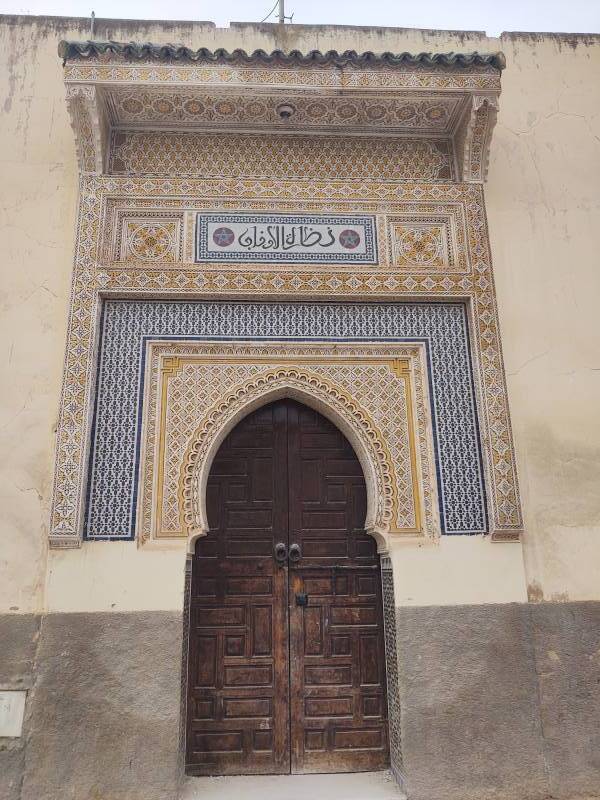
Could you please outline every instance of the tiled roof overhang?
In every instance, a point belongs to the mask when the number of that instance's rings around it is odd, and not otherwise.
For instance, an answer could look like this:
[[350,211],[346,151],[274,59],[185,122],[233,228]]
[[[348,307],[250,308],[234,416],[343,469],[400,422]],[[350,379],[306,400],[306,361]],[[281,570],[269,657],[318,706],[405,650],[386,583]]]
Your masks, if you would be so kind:
[[341,53],[334,50],[323,52],[316,50],[305,53],[297,50],[286,52],[277,49],[269,53],[259,48],[250,53],[238,48],[230,52],[222,48],[211,50],[207,48],[192,49],[187,47],[168,44],[103,42],[93,41],[63,41],[59,43],[58,52],[64,63],[73,60],[108,54],[113,54],[134,60],[181,61],[203,63],[247,65],[266,65],[305,66],[309,65],[342,67],[347,66],[385,66],[394,67],[419,64],[427,66],[490,66],[501,71],[506,66],[503,52],[489,53],[424,53],[414,54],[407,52],[396,54],[388,52],[377,54],[370,52],[358,53],[350,49]]
[[[283,134],[437,138],[452,142],[459,180],[480,183],[485,180],[492,131],[498,108],[500,76],[505,64],[503,53],[433,53],[409,54],[339,52],[262,51],[191,49],[182,46],[108,42],[61,42],[58,49],[64,65],[67,100],[75,133],[81,173],[102,174],[106,169],[112,132],[137,129],[156,130],[262,132]],[[280,114],[282,104],[292,113]]]

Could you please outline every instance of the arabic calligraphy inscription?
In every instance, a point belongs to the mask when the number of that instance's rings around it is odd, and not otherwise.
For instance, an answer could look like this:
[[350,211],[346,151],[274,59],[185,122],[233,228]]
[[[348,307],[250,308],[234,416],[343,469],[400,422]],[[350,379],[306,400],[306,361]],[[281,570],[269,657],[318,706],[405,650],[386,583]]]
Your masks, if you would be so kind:
[[328,262],[370,264],[377,264],[376,230],[373,216],[349,216],[242,214],[199,213],[196,219],[196,262],[232,261],[289,262]]

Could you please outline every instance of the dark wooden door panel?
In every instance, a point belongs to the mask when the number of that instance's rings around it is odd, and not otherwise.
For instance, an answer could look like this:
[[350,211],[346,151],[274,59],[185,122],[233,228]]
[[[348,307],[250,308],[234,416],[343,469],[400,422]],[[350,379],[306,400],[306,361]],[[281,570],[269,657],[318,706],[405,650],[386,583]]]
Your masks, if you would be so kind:
[[[193,565],[188,679],[187,772],[191,774],[234,774],[376,770],[388,764],[388,753],[380,573],[374,541],[361,530],[367,506],[363,471],[349,443],[329,421],[307,407],[286,399],[265,407],[246,417],[225,440],[212,466],[206,493],[210,535],[199,541]],[[299,561],[279,566],[272,556],[277,542],[299,546]]]
[[[374,540],[362,530],[366,511],[366,490],[360,463],[345,437],[326,419],[306,407],[294,405],[288,413],[288,448],[290,507],[290,541],[300,544],[302,558],[290,571],[291,736],[293,772],[332,772],[376,770],[389,764],[385,664],[379,563]],[[307,605],[296,605],[296,595],[306,595]]]
[[285,468],[287,461],[287,416],[284,409],[270,405],[244,419],[223,443],[212,466],[207,489],[207,510],[211,533],[199,542],[193,564],[188,685],[187,752],[186,767],[188,774],[264,774],[289,772],[289,656],[286,571],[276,566],[272,551],[281,534],[287,539],[287,472]]

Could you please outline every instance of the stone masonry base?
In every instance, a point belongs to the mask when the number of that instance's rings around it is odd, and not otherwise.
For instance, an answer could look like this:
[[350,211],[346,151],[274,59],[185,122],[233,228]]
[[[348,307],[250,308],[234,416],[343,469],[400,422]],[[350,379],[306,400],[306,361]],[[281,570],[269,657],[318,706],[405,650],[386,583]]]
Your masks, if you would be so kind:
[[[561,604],[397,608],[397,629],[403,770],[410,800],[568,800],[600,797],[600,603],[569,603]],[[0,739],[0,800],[177,800],[181,787],[179,744],[182,616],[173,612],[136,612],[0,617],[0,686],[29,689],[23,738],[15,740]]]

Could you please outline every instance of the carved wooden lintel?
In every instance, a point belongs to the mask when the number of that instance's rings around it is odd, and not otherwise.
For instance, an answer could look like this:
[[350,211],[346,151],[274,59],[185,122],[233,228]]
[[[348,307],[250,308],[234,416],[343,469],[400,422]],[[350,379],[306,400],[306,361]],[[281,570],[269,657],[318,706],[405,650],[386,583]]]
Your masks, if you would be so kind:
[[79,167],[81,174],[92,175],[100,175],[104,173],[107,160],[107,153],[110,129],[108,118],[101,96],[95,84],[76,84],[67,86],[66,94],[67,104],[75,137],[76,148]]
[[497,93],[471,95],[469,104],[454,135],[454,144],[458,167],[458,179],[470,183],[484,183],[487,178],[492,131],[495,126],[499,104]]

